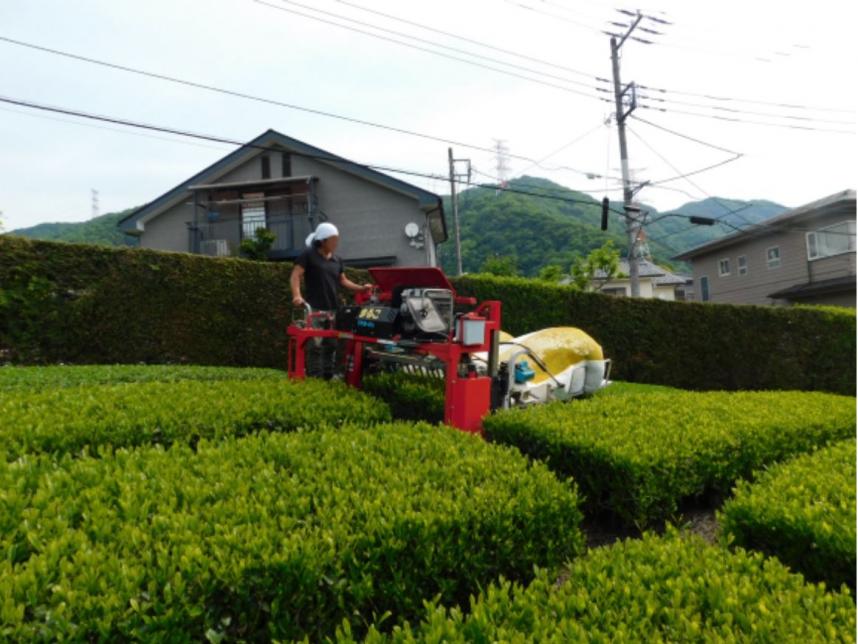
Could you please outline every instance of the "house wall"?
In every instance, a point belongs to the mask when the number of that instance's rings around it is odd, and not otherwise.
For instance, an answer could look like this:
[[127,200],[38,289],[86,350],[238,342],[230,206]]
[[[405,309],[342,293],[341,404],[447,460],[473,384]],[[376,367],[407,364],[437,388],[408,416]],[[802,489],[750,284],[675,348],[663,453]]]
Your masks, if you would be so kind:
[[[377,257],[396,256],[396,265],[431,265],[434,261],[434,248],[429,248],[433,241],[428,229],[426,214],[419,207],[415,199],[316,160],[292,155],[291,160],[291,176],[318,176],[316,188],[319,209],[341,230],[341,241],[338,254],[346,260]],[[145,248],[189,252],[189,237],[187,223],[194,220],[190,191],[186,200],[146,223],[139,244]],[[229,170],[216,183],[262,179],[261,152]],[[404,232],[405,226],[411,222],[417,223],[425,236],[424,246],[421,250],[411,246]],[[282,154],[278,151],[269,154],[271,178],[282,177]],[[199,209],[199,222],[205,222],[205,209]],[[234,251],[239,243],[236,239],[230,241]]]
[[397,259],[396,265],[429,265],[429,253],[426,247],[419,249],[411,247],[404,231],[406,224],[414,222],[423,230],[426,226],[426,214],[419,208],[415,199],[368,181],[319,161],[302,157],[293,157],[292,162],[293,175],[311,175],[319,177],[317,191],[319,207],[340,230],[341,238],[339,253],[345,260],[396,255]]
[[[625,296],[631,296],[631,289],[630,282],[627,278],[612,280],[603,285],[599,282],[601,292],[607,292],[613,289],[624,289]],[[640,298],[653,298],[657,296],[656,288],[650,278],[640,278]]]
[[[806,235],[805,230],[786,230],[738,241],[731,245],[693,258],[692,263],[695,285],[696,299],[701,300],[700,278],[708,275],[710,302],[745,304],[786,304],[786,302],[773,300],[767,295],[785,288],[814,281],[855,274],[855,252],[811,261],[807,258]],[[844,208],[832,213],[810,219],[804,219],[792,225],[797,228],[812,230],[855,218],[855,212]],[[773,246],[780,247],[781,266],[770,268],[767,264],[767,249]],[[719,277],[719,261],[726,258],[730,259],[730,275]],[[748,273],[744,275],[738,274],[738,256],[747,256]]]

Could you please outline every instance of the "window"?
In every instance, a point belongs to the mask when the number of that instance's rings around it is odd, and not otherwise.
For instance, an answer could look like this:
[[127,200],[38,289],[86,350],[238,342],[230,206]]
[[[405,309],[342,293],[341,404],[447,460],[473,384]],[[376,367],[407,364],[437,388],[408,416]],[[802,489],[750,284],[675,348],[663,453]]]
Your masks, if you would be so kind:
[[746,275],[748,272],[747,257],[743,255],[737,258],[737,262],[738,272],[739,275]]
[[709,301],[710,297],[709,288],[709,282],[708,277],[704,276],[699,279],[700,283],[701,301]]
[[242,238],[254,238],[257,229],[266,227],[266,208],[264,198],[264,193],[246,193],[242,195],[243,201],[241,205]]
[[811,232],[806,233],[808,259],[813,260],[856,251],[856,240],[855,221],[846,221]]
[[292,172],[291,155],[285,152],[282,155],[282,176],[287,177],[292,176]]
[[770,247],[766,250],[766,254],[767,264],[768,268],[778,268],[781,264],[781,259],[779,246]]
[[270,158],[267,156],[263,156],[261,159],[261,175],[262,179],[269,179],[271,175],[270,170]]
[[628,291],[623,287],[614,287],[610,288],[603,288],[600,292],[607,295],[616,296],[626,296]]
[[719,260],[719,277],[724,277],[730,275],[730,261],[728,257],[723,259]]

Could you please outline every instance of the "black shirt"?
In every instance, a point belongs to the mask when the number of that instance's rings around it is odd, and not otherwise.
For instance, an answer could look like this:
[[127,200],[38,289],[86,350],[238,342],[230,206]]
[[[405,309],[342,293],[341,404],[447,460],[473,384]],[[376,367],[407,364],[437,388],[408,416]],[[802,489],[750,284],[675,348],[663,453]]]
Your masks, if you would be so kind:
[[315,246],[304,250],[294,262],[305,269],[305,299],[314,310],[336,310],[338,306],[337,292],[343,270],[342,260],[336,254],[326,259]]

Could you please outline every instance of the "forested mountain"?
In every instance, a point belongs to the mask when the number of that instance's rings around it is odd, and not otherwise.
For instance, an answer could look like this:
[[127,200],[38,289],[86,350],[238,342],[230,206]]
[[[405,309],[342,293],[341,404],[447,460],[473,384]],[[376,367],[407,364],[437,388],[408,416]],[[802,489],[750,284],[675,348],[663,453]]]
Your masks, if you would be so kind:
[[[571,190],[546,179],[525,176],[510,181],[509,187],[520,192],[502,192],[481,188],[471,188],[462,192],[459,199],[464,271],[477,272],[488,257],[513,257],[519,272],[527,276],[535,275],[541,267],[554,264],[567,271],[576,257],[585,255],[610,238],[623,253],[627,245],[622,216],[611,213],[609,231],[600,231],[601,203],[589,195]],[[671,265],[670,258],[682,251],[735,231],[728,225],[692,226],[686,218],[661,216],[666,214],[644,205],[653,224],[646,227],[650,250],[656,262]],[[115,245],[122,245],[126,240],[115,224],[133,209],[106,214],[85,222],[40,224],[29,228],[14,230],[13,234],[40,239]],[[743,202],[727,199],[712,198],[688,203],[670,212],[722,219],[740,229],[767,219],[785,210],[784,206],[768,201]],[[439,248],[444,269],[452,272],[455,264],[452,217],[449,200],[445,198],[444,202],[451,239]],[[623,211],[620,203],[611,203],[614,210]],[[736,214],[726,215],[730,210],[740,209]]]
[[[543,265],[557,264],[566,271],[577,256],[582,256],[611,238],[618,249],[624,250],[627,244],[622,217],[614,212],[610,216],[609,231],[600,231],[601,203],[589,195],[571,190],[545,179],[530,177],[522,177],[509,182],[509,188],[526,194],[471,188],[460,193],[460,220],[464,271],[478,271],[489,256],[514,257],[520,273],[534,276]],[[666,217],[647,227],[649,247],[655,261],[670,265],[670,258],[683,250],[735,231],[727,226],[693,226],[686,218]],[[722,199],[708,199],[686,204],[670,213],[720,218],[731,209],[744,206],[745,202]],[[756,201],[742,211],[724,219],[740,227],[759,222],[784,210],[783,206],[765,201]],[[450,271],[455,265],[455,251],[452,241],[452,217],[449,202],[444,200],[451,240],[441,247],[442,264]],[[644,204],[643,209],[650,211],[649,219],[654,220],[663,214]],[[611,203],[614,210],[623,211],[620,203]]]
[[124,234],[120,231],[117,225],[120,220],[135,209],[129,209],[120,212],[104,214],[84,222],[41,223],[31,227],[18,229],[11,231],[12,234],[35,239],[106,245],[125,245]]

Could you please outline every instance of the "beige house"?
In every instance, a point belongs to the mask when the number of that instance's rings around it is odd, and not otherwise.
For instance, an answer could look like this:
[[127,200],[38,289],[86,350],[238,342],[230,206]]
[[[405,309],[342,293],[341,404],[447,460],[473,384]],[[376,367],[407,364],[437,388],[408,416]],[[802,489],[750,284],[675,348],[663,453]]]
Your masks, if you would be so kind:
[[275,260],[290,260],[302,251],[307,236],[321,220],[336,223],[343,238],[338,252],[347,264],[355,266],[404,265],[437,265],[437,245],[448,238],[441,197],[391,176],[314,147],[270,129],[237,150],[229,154],[123,219],[118,225],[126,234],[138,238],[140,247],[221,256],[236,256],[242,240],[254,237],[257,228],[266,228],[276,235],[269,256]]
[[797,303],[838,305],[856,307],[856,194],[854,190],[846,190],[761,222],[743,231],[708,243],[678,255],[676,259],[690,262],[693,268],[694,284],[698,300],[739,304],[782,305]]
[[[685,288],[688,278],[676,274],[645,259],[639,259],[639,270],[640,297],[645,298],[672,301],[686,299]],[[597,272],[591,283],[591,289],[608,295],[631,296],[631,286],[629,276],[629,265],[627,259],[621,259],[619,268],[620,276],[606,281],[604,273]]]

